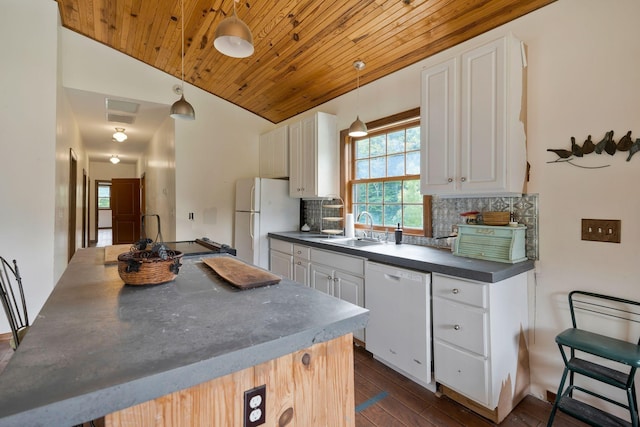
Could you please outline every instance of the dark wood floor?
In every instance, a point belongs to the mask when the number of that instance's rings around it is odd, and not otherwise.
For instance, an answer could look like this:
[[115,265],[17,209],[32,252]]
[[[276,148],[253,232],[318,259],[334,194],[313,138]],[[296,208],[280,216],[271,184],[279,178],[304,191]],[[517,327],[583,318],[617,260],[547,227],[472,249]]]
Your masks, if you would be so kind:
[[[444,396],[440,397],[402,376],[376,360],[364,349],[356,347],[354,352],[355,366],[355,383],[356,427],[363,427],[424,427],[487,427],[496,425]],[[523,400],[516,408],[499,426],[505,427],[545,427],[551,407],[548,403],[530,396]],[[1,335],[0,340],[0,372],[5,368],[13,353],[8,342],[8,335]],[[586,425],[559,413],[553,427],[582,427]],[[95,425],[102,425],[101,419]]]
[[[366,350],[356,347],[354,356],[355,362],[355,385],[356,427],[386,426],[429,427],[482,427],[498,425],[474,413],[445,396],[439,397],[430,391],[407,379],[376,360]],[[523,427],[546,426],[551,407],[549,403],[528,395],[499,426],[506,427]],[[558,412],[553,427],[582,427],[587,425]]]

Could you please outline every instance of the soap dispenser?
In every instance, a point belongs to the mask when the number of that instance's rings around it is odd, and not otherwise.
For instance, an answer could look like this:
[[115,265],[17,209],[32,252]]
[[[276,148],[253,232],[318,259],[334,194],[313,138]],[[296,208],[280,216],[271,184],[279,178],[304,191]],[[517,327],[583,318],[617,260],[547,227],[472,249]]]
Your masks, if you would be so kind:
[[401,244],[402,240],[402,234],[403,232],[401,228],[400,227],[400,223],[398,223],[397,228],[394,233],[395,235],[395,243],[397,244]]

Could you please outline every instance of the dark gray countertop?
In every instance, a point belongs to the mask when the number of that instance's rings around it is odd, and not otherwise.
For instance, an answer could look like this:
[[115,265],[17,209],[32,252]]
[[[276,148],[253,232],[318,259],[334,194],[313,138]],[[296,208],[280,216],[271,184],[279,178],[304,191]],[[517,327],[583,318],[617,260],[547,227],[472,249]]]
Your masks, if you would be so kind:
[[[365,326],[368,318],[367,310],[288,280],[272,286],[240,291],[224,282],[195,256],[183,259],[183,265],[175,282],[154,286],[125,286],[119,277],[116,265],[104,265],[104,248],[78,250],[18,349],[0,376],[0,426],[70,426],[216,378],[346,334]],[[23,272],[27,286],[29,273]]]
[[434,272],[489,283],[494,283],[530,270],[534,269],[534,261],[528,260],[513,264],[467,258],[454,255],[448,250],[408,244],[382,243],[358,248],[350,247],[331,242],[331,238],[325,235],[312,234],[303,232],[277,232],[269,233],[269,237],[309,246],[363,257],[373,261],[426,272]]

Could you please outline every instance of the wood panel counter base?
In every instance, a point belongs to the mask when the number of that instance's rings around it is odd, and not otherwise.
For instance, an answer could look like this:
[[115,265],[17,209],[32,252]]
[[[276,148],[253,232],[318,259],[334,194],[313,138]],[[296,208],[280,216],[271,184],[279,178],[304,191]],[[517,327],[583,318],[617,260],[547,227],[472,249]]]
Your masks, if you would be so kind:
[[266,385],[265,426],[355,426],[353,334],[348,334],[329,341],[316,344],[312,346],[246,369],[110,414],[105,417],[105,427],[120,427],[135,425],[152,425],[156,427],[189,426],[244,426],[244,392],[260,385]]

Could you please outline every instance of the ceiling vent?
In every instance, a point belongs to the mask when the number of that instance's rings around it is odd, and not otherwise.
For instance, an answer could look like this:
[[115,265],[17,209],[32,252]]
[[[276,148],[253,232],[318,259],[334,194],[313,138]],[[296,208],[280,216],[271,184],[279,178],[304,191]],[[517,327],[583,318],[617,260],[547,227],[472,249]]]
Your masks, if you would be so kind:
[[109,122],[113,122],[129,124],[133,124],[135,121],[135,116],[130,116],[119,114],[107,113],[107,121]]
[[132,102],[125,101],[106,98],[106,111],[114,111],[131,114],[137,114],[140,104]]

